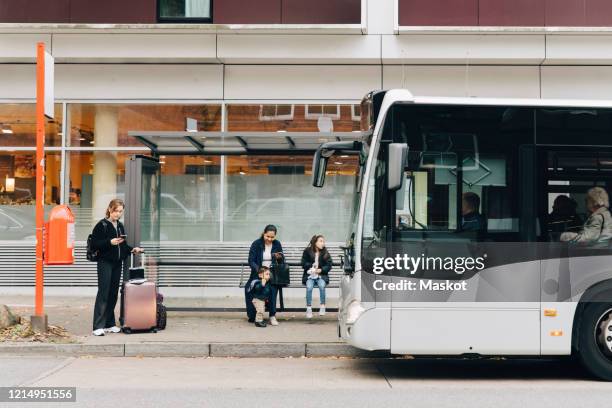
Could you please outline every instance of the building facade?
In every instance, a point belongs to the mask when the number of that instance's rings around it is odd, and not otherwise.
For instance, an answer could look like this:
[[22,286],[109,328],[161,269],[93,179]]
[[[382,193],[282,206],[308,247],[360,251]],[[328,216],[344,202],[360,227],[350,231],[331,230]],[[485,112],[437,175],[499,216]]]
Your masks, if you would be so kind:
[[[111,198],[125,195],[125,159],[132,154],[146,154],[148,149],[127,133],[132,130],[184,130],[187,118],[196,120],[199,130],[257,131],[351,131],[359,129],[359,99],[373,89],[407,88],[417,95],[541,98],[609,99],[612,94],[612,3],[604,0],[271,0],[110,0],[103,2],[88,0],[0,0],[0,260],[0,285],[32,285],[33,277],[28,268],[33,264],[35,119],[35,43],[44,42],[55,58],[56,116],[47,124],[45,208],[61,203],[69,204],[77,216],[77,237],[80,247]],[[282,241],[303,245],[313,233],[322,233],[332,242],[342,242],[346,235],[355,164],[350,156],[332,162],[328,182],[322,192],[310,187],[311,156],[162,156],[162,241],[169,247],[195,248],[207,243],[249,243],[267,223],[278,224]],[[56,273],[56,285],[70,284],[70,267]],[[90,273],[75,284],[95,285],[95,274]]]

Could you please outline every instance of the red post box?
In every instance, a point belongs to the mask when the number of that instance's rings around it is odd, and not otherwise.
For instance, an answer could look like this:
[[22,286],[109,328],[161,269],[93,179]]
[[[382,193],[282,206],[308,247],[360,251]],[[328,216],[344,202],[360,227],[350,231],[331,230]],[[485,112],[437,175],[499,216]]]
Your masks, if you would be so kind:
[[52,265],[65,265],[74,263],[75,222],[72,212],[68,206],[64,205],[57,205],[50,211],[49,220],[46,224],[45,222],[44,257],[45,264]]

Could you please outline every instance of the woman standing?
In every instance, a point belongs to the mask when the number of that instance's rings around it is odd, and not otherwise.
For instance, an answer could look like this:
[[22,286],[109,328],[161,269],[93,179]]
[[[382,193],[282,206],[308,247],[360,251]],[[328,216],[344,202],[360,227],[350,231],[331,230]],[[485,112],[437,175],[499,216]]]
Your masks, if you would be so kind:
[[308,319],[312,318],[312,293],[315,285],[319,288],[320,302],[319,316],[325,316],[325,288],[329,283],[329,272],[332,266],[332,258],[325,246],[325,238],[321,235],[314,235],[308,246],[303,253],[301,263],[304,271],[302,279],[302,283],[306,286],[306,316]]
[[[278,262],[282,262],[284,258],[281,242],[276,239],[277,229],[274,225],[267,225],[264,230],[260,238],[254,241],[251,245],[249,253],[248,261],[251,273],[248,281],[245,286],[245,297],[248,320],[251,323],[255,321],[256,311],[252,301],[252,296],[247,290],[250,286],[251,281],[258,278],[259,269],[263,266],[271,268],[273,258]],[[278,322],[276,318],[276,301],[279,287],[275,285],[270,285],[269,310],[269,314],[270,318],[269,323],[273,326],[277,326]]]
[[95,226],[92,233],[93,249],[98,251],[97,269],[98,283],[98,290],[95,303],[93,319],[93,336],[104,336],[104,332],[116,333],[120,332],[120,328],[116,326],[114,311],[118,296],[119,285],[124,261],[131,252],[137,253],[144,252],[140,247],[132,248],[127,245],[124,226],[119,220],[123,214],[125,205],[121,199],[115,199],[110,202],[106,211],[106,217],[98,222]]

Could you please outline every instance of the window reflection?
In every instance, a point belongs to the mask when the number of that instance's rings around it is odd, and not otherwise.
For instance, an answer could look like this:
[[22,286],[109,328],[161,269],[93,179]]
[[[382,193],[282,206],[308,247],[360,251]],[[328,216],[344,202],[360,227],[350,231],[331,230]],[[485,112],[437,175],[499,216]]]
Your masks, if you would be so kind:
[[[32,147],[36,146],[36,104],[0,104],[0,146],[23,147]],[[45,138],[45,146],[61,146],[62,116],[62,104],[55,104],[55,119],[46,119]]]
[[185,131],[187,118],[197,121],[197,129],[201,131],[219,131],[221,127],[221,105],[198,105],[148,104],[144,105],[132,104],[69,104],[70,138],[69,142],[71,146],[88,147],[139,146],[142,144],[136,139],[128,136],[128,132],[136,130],[147,131]]

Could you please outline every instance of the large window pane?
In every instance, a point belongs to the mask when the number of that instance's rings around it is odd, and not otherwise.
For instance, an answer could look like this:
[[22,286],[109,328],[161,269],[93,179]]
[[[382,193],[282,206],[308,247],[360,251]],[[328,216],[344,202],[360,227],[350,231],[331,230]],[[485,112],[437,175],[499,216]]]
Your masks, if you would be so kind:
[[359,105],[326,105],[318,104],[302,105],[280,104],[271,104],[269,105],[228,105],[227,110],[229,131],[295,131],[306,131],[310,132],[327,131],[358,131],[360,127]]
[[311,186],[311,173],[312,157],[308,156],[242,156],[228,157],[226,194],[225,201],[224,238],[229,241],[249,241],[258,238],[266,224],[275,224],[279,229],[278,239],[288,242],[307,242],[313,234],[324,234],[328,241],[340,242],[346,239],[350,221],[350,210],[356,166],[356,159],[352,157],[340,157],[329,164],[326,182],[324,189],[318,189]]
[[161,184],[161,204],[160,208],[161,230],[161,239],[175,241],[218,241],[219,235],[220,157],[184,156],[161,156],[162,173]]
[[[0,151],[0,240],[33,240],[35,236],[36,165],[35,152],[12,152]],[[59,203],[60,191],[60,154],[47,152],[45,156],[46,165],[45,172],[45,214],[56,204]]]
[[159,0],[159,11],[161,20],[168,19],[187,19],[185,20],[194,19],[200,20],[203,19],[210,19],[211,15],[210,4],[210,0]]
[[[0,104],[0,146],[28,147],[32,147],[36,145],[36,108],[35,104]],[[62,116],[62,104],[55,104],[55,119],[46,121],[45,146],[61,146]]]
[[125,162],[133,152],[120,152],[98,151],[94,152],[68,152],[67,157],[67,171],[69,175],[69,203],[76,219],[76,240],[85,240],[95,224],[105,216],[105,212],[109,202],[115,198],[125,199]]
[[[345,156],[335,158],[329,163],[325,188],[318,189],[311,186],[312,156],[241,156],[227,158],[227,181],[225,202],[224,239],[230,241],[248,241],[258,237],[266,224],[275,224],[279,229],[279,239],[284,241],[305,242],[314,234],[324,234],[329,241],[345,241],[350,221],[351,200],[357,164],[356,158]],[[269,104],[265,105],[229,105],[227,109],[228,131],[267,131],[271,132],[286,131],[320,132],[339,131],[358,131],[360,126],[359,110],[352,105],[324,104],[295,105],[291,104]]]
[[219,131],[221,127],[221,105],[209,105],[133,104],[70,104],[68,109],[70,125],[70,137],[69,141],[71,146],[94,147],[139,146],[142,144],[136,139],[128,136],[128,132],[133,130],[152,131],[185,131],[187,118],[196,119],[200,131]]

